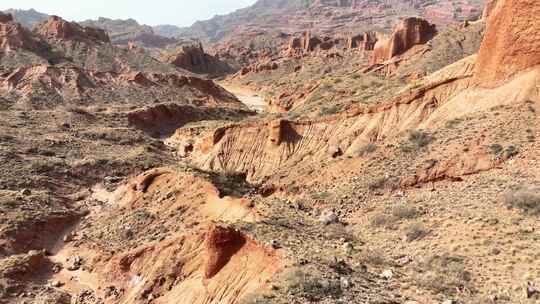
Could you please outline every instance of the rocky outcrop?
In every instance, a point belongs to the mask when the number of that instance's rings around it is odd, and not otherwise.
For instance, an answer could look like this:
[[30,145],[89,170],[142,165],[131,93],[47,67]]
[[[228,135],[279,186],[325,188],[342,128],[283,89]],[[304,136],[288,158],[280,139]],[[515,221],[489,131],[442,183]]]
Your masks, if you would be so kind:
[[387,31],[397,18],[404,17],[404,14],[421,17],[443,27],[447,25],[457,25],[466,20],[474,20],[482,14],[483,1],[471,0],[439,0],[435,1],[421,0],[323,0],[311,1],[289,0],[280,0],[278,1],[258,1],[251,7],[223,16],[217,16],[210,20],[195,23],[192,27],[185,29],[182,34],[186,37],[198,37],[204,41],[217,42],[242,35],[242,32],[257,30],[277,30],[289,33],[294,33],[305,31],[308,27],[313,34],[323,34],[333,36],[339,33],[355,33],[360,28],[375,28]]
[[303,33],[301,37],[294,37],[290,39],[287,49],[286,53],[291,57],[298,56],[311,52],[323,42],[319,37],[312,36],[311,32],[308,31]]
[[10,14],[6,14],[2,12],[0,12],[0,23],[5,23],[14,21],[13,20],[13,16]]
[[[429,76],[421,87],[407,90],[391,100],[374,106],[352,106],[348,110],[333,116],[282,123],[265,121],[240,124],[231,124],[217,129],[197,132],[197,138],[190,136],[193,144],[187,160],[196,166],[203,169],[246,174],[250,181],[259,182],[279,175],[282,170],[289,172],[308,163],[313,164],[336,157],[336,153],[350,156],[370,143],[383,142],[401,136],[410,130],[437,128],[454,119],[484,112],[496,106],[524,103],[531,100],[538,100],[538,69],[523,75],[502,87],[480,90],[474,86],[474,64],[477,57],[473,55]],[[487,154],[474,161],[462,161],[459,156],[445,166],[444,172],[430,173],[420,179],[423,183],[435,176],[470,174],[498,165],[496,161],[485,162],[489,158]],[[179,130],[173,137],[183,138],[184,134]]]
[[161,138],[172,134],[177,129],[191,122],[206,120],[221,120],[225,118],[236,119],[246,118],[254,113],[247,110],[239,109],[221,108],[187,105],[183,105],[171,103],[167,104],[161,104],[128,113],[128,121],[129,125],[141,130],[153,137]]
[[[99,72],[73,67],[60,67],[44,65],[20,68],[0,78],[0,92],[11,103],[15,104],[23,100],[31,101],[33,106],[41,108],[48,108],[67,103],[86,103],[101,100],[107,101],[120,100],[135,103],[158,99],[162,102],[178,102],[178,95],[187,97],[197,95],[206,97],[203,103],[209,106],[216,106],[227,104],[237,109],[248,110],[235,97],[217,85],[213,81],[190,76],[185,76],[173,74],[146,73],[135,71],[129,71],[124,73],[106,72]],[[38,101],[41,104],[33,104]]]
[[213,277],[224,267],[235,253],[239,251],[242,246],[246,243],[246,239],[239,231],[229,228],[212,225],[206,233],[205,236],[205,254],[206,260],[204,272],[204,279],[207,280]]
[[480,83],[486,85],[493,85],[498,82],[506,80],[517,73],[533,66],[540,64],[540,18],[540,2],[533,0],[498,0],[496,5],[492,10],[487,22],[487,27],[485,36],[480,49],[476,69],[476,80]]
[[179,41],[170,35],[166,37],[155,33],[153,28],[149,26],[140,24],[135,19],[129,19],[125,20],[119,19],[114,20],[107,18],[101,17],[96,20],[87,20],[80,23],[81,25],[105,30],[111,38],[111,42],[117,45],[125,45],[129,43],[134,43],[140,46],[148,48],[165,48],[173,45]]
[[41,36],[48,40],[69,40],[98,42],[105,43],[109,43],[110,39],[104,30],[96,28],[79,26],[81,25],[73,22],[69,22],[57,16],[51,16],[47,21],[37,25],[35,31]]
[[423,44],[433,38],[436,33],[435,26],[422,19],[413,17],[404,19],[400,23],[389,37],[379,39],[375,45],[373,54],[370,63],[375,64],[381,63],[404,53],[412,47],[416,45]]
[[[350,110],[340,115],[326,118],[294,122],[280,121],[239,124],[234,124],[206,133],[199,132],[199,138],[193,138],[193,149],[188,159],[194,164],[207,170],[247,173],[248,179],[254,181],[270,176],[281,168],[293,166],[305,161],[307,156],[314,161],[331,158],[338,147],[346,156],[365,144],[386,138],[416,127],[430,118],[431,114],[457,93],[470,85],[473,69],[471,65],[472,60],[469,60],[441,79],[434,79],[431,84],[411,92],[405,93],[391,102],[370,108],[361,107]],[[184,137],[179,129],[173,137]],[[330,147],[336,148],[333,153],[328,153]]]
[[14,50],[21,49],[33,50],[38,48],[38,41],[33,37],[31,33],[19,24],[15,22],[11,14],[5,14],[0,12],[0,49],[5,52],[9,52]]
[[186,70],[196,73],[211,74],[221,74],[230,71],[230,67],[226,63],[222,62],[217,58],[206,53],[203,48],[202,44],[198,43],[199,44],[184,46],[177,51],[164,57],[164,61]]
[[30,30],[38,23],[46,21],[50,16],[46,14],[37,11],[33,9],[26,10],[18,9],[9,9],[4,12],[12,15],[16,22],[20,23],[21,25]]
[[487,0],[482,14],[482,20],[487,21],[488,18],[491,14],[493,10],[496,6],[497,2],[497,0]]
[[[124,240],[118,243],[122,248],[112,247],[114,243],[104,240],[101,247],[88,242],[74,246],[67,244],[62,251],[65,256],[78,255],[82,261],[91,261],[95,268],[92,272],[92,284],[81,275],[81,280],[73,283],[76,287],[83,286],[103,298],[108,298],[105,288],[100,287],[112,282],[118,292],[113,302],[138,304],[148,303],[148,298],[153,297],[157,303],[176,303],[180,298],[182,303],[205,304],[229,304],[240,303],[251,293],[265,289],[268,281],[286,265],[279,253],[240,231],[229,227],[233,223],[252,223],[259,220],[255,208],[245,199],[227,197],[222,194],[220,183],[212,181],[209,173],[189,173],[172,167],[153,169],[130,179],[118,187],[112,200],[116,207],[108,213],[96,214],[91,221],[100,225],[92,225],[93,233],[109,236],[117,229],[111,223],[121,220],[129,223],[131,233],[129,238],[136,245],[127,247]],[[154,231],[158,226],[160,231],[177,229],[182,230],[147,242],[148,231]],[[137,215],[142,210],[152,210],[156,213],[141,225]],[[110,248],[116,248],[112,254]]]
[[359,49],[365,51],[369,51],[373,50],[375,45],[377,41],[377,33],[372,31],[369,31],[355,36],[349,37],[347,40],[346,48],[349,49]]
[[279,66],[277,62],[269,61],[267,62],[255,63],[249,66],[245,67],[242,68],[239,73],[242,76],[246,75],[250,73],[260,73],[266,71],[270,71],[278,69]]

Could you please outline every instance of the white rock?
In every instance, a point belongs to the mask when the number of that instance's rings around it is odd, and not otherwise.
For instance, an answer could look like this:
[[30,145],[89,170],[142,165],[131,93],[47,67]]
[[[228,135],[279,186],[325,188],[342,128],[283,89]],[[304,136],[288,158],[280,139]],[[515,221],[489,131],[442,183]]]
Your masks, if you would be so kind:
[[388,269],[388,270],[383,271],[380,276],[383,278],[388,280],[393,278],[394,275],[392,270]]
[[349,279],[345,277],[341,277],[340,280],[341,287],[344,289],[348,289],[351,285],[351,283]]

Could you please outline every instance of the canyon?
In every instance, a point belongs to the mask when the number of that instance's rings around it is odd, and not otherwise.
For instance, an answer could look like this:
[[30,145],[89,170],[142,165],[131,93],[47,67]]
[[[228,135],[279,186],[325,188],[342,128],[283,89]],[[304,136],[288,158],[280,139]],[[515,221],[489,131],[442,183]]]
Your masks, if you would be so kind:
[[461,1],[259,0],[252,6],[183,28],[144,26],[135,21],[103,18],[78,23],[33,11],[11,10],[0,14],[0,210],[0,304],[144,304],[193,303],[206,304],[371,303],[375,304],[532,303],[540,302],[540,233],[540,35],[540,3],[533,0]]

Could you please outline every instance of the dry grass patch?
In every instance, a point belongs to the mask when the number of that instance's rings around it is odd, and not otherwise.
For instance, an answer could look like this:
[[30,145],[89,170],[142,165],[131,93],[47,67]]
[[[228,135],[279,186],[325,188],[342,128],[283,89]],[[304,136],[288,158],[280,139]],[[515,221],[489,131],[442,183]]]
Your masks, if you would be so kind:
[[512,208],[516,208],[528,214],[535,215],[540,215],[540,187],[530,186],[522,186],[517,189],[513,191],[507,192],[504,196],[504,201],[506,205]]

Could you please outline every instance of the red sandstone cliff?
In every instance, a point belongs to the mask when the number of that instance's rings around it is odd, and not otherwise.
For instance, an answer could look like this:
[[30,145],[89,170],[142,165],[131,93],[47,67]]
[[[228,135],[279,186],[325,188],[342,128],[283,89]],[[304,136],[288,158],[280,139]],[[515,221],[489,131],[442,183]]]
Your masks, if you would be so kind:
[[499,81],[503,81],[515,74],[532,66],[540,64],[540,3],[536,0],[499,0],[488,17],[486,33],[480,49],[476,69],[476,80],[485,85],[489,85]]
[[393,57],[404,53],[415,45],[423,44],[432,39],[436,32],[435,26],[422,19],[413,17],[404,19],[396,28],[392,34],[386,39],[379,39],[374,47],[374,52],[371,60],[371,64],[381,63],[392,58]]
[[36,27],[35,31],[41,36],[48,40],[75,40],[99,42],[110,42],[110,39],[104,30],[90,27],[83,27],[76,23],[67,21],[57,16],[51,16],[48,20]]

